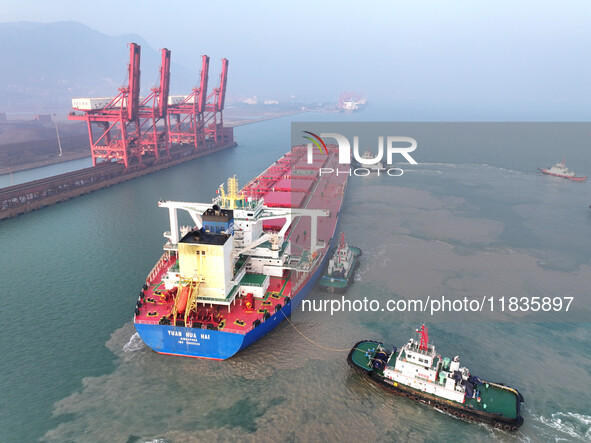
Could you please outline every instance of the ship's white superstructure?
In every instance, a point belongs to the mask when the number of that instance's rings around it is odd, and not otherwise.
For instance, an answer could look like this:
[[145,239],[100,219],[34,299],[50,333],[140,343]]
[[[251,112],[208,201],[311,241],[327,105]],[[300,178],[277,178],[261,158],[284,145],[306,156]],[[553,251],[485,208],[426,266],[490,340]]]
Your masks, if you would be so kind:
[[[179,255],[180,267],[171,269],[163,280],[167,290],[179,285],[180,281],[191,280],[199,282],[199,295],[195,298],[197,302],[230,306],[237,296],[250,293],[259,298],[264,297],[269,285],[270,277],[281,277],[286,269],[305,272],[314,267],[315,262],[323,258],[319,250],[325,245],[317,239],[318,217],[329,217],[330,211],[323,209],[280,208],[266,206],[263,199],[245,199],[238,190],[238,183],[234,177],[228,180],[228,193],[220,186],[217,197],[210,203],[197,203],[160,201],[159,206],[169,208],[170,230],[163,235],[169,240],[163,249]],[[287,238],[289,228],[297,217],[311,217],[310,254],[292,256],[290,243]],[[285,218],[285,225],[277,232],[268,233],[263,230],[263,221]],[[195,228],[179,227],[177,212],[180,208],[188,212],[195,224]],[[223,273],[214,274],[214,270],[225,269]],[[215,285],[207,283],[215,281]],[[208,261],[212,263],[209,269]]]
[[562,163],[558,163],[547,170],[549,173],[568,177],[573,177],[577,175],[572,171],[571,171],[565,166],[564,162],[560,162]]
[[575,181],[582,181],[586,180],[586,176],[577,176],[574,172],[569,170],[565,165],[565,160],[561,161],[563,162],[558,163],[550,168],[537,168],[545,174],[559,177],[569,179]]
[[346,277],[351,267],[354,263],[355,254],[345,241],[344,234],[342,234],[340,243],[332,258],[329,260],[329,264],[327,270],[327,274],[330,276],[337,276]]
[[368,99],[361,94],[358,94],[349,92],[345,92],[340,95],[338,103],[338,107],[339,111],[349,113],[357,111],[364,107]]
[[362,99],[360,100],[351,100],[343,101],[340,107],[341,110],[345,112],[352,112],[358,110],[364,105],[366,104],[366,99]]
[[372,153],[368,150],[366,150],[361,156],[364,161],[361,163],[363,167],[370,170],[371,171],[376,171],[384,169],[383,164],[382,162],[373,163],[369,163],[376,160],[372,155]]
[[407,344],[403,346],[398,354],[392,353],[384,370],[384,376],[392,381],[442,398],[460,403],[465,401],[466,389],[462,381],[466,381],[470,376],[468,369],[460,366],[460,361],[458,355],[451,360],[447,358],[443,359],[436,353],[434,345],[429,343],[424,324],[422,329],[418,331],[423,334],[420,342],[411,338]]

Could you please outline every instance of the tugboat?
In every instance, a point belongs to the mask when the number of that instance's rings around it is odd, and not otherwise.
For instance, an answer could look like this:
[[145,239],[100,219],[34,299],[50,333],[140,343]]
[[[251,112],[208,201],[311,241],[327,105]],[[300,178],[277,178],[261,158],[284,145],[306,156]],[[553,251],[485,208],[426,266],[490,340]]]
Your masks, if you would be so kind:
[[399,394],[472,422],[480,421],[508,431],[515,431],[523,424],[524,420],[520,413],[523,397],[517,390],[500,383],[485,381],[470,373],[466,367],[461,367],[458,355],[452,359],[437,354],[434,346],[429,340],[427,326],[423,326],[415,331],[419,333],[419,340],[412,339],[399,350],[386,348],[380,341],[359,341],[348,354],[348,364],[362,374],[368,376],[379,384]]
[[359,264],[359,258],[362,254],[361,248],[350,246],[346,243],[344,233],[342,233],[340,242],[328,264],[326,272],[319,281],[319,285],[328,292],[333,293],[344,293],[353,281],[355,271]]
[[381,162],[374,163],[370,164],[369,162],[374,160],[374,157],[372,153],[368,150],[366,150],[361,156],[364,161],[360,163],[359,164],[360,167],[363,167],[367,169],[371,172],[377,172],[384,169],[383,163]]
[[541,172],[545,174],[568,179],[575,181],[585,181],[587,177],[585,176],[578,176],[573,172],[567,169],[565,165],[565,159],[560,163],[558,163],[552,167],[548,169],[542,168],[538,168]]

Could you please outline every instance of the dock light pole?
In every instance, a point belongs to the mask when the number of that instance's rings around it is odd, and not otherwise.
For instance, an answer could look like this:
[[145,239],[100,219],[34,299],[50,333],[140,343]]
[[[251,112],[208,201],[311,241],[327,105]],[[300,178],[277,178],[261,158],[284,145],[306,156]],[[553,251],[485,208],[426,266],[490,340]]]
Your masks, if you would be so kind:
[[63,153],[62,150],[61,142],[59,134],[58,126],[57,125],[56,115],[54,112],[53,117],[53,119],[56,131],[57,138],[58,142],[59,152],[59,157],[61,157]]

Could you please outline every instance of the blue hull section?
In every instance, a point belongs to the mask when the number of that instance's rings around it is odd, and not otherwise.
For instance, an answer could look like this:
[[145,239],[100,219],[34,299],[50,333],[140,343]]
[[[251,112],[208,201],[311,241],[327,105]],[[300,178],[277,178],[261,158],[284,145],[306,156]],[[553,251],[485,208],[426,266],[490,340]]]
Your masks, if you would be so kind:
[[230,357],[240,350],[243,344],[246,335],[244,335],[212,330],[181,327],[166,325],[136,324],[135,326],[137,331],[144,343],[157,352],[182,356],[197,357],[216,359],[226,359]]
[[[245,334],[240,334],[221,331],[180,327],[169,325],[144,324],[136,323],[135,326],[138,333],[146,345],[159,353],[183,356],[225,360],[234,355],[266,335],[282,322],[285,318],[290,316],[293,309],[297,308],[310,292],[324,269],[329,256],[327,253],[314,273],[305,285],[295,294],[290,302],[259,325]],[[335,238],[331,239],[331,246]]]

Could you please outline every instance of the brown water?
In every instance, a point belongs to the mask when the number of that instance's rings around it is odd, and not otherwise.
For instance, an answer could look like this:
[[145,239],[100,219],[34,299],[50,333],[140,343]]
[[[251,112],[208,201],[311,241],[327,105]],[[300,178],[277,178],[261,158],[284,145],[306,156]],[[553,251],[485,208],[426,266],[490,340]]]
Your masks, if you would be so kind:
[[[218,185],[235,172],[243,184],[285,152],[289,142],[289,121],[281,119],[236,129],[240,147],[1,223],[3,300],[6,324],[0,346],[3,362],[0,384],[0,441],[168,441],[359,441],[587,441],[591,435],[589,294],[591,237],[590,183],[573,183],[536,174],[535,167],[545,165],[557,146],[548,135],[532,141],[531,132],[512,131],[513,146],[501,147],[493,157],[484,136],[473,142],[478,131],[450,143],[432,127],[423,129],[430,144],[423,144],[418,166],[400,178],[358,177],[351,179],[339,227],[350,243],[364,249],[356,281],[347,294],[348,299],[404,300],[445,295],[451,297],[573,295],[574,310],[566,316],[480,313],[436,316],[387,312],[294,313],[292,320],[304,336],[325,347],[347,349],[360,339],[371,338],[400,347],[424,321],[440,354],[459,355],[474,375],[516,386],[525,395],[524,425],[515,435],[468,423],[382,390],[352,371],[346,364],[346,352],[330,352],[307,341],[287,322],[236,357],[222,363],[158,355],[145,347],[136,335],[131,321],[136,295],[147,272],[160,255],[169,216],[155,204],[160,198],[201,201],[212,196]],[[581,171],[591,170],[586,149],[587,135],[582,133],[569,145]],[[336,300],[335,296],[313,291],[309,298]]]

